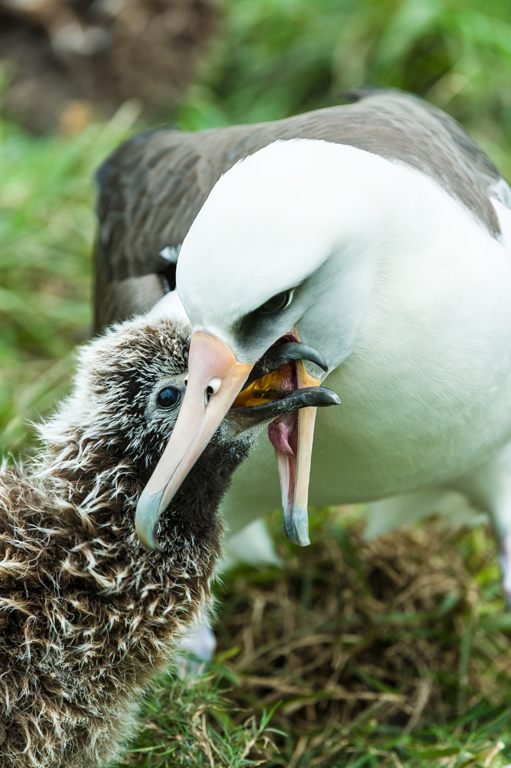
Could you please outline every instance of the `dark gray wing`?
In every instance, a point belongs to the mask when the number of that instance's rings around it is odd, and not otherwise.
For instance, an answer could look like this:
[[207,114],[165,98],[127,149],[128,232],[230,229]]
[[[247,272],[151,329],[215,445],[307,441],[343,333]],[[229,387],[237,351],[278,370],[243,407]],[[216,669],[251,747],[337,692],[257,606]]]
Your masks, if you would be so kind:
[[[490,198],[503,183],[507,186],[500,173],[480,147],[471,139],[457,122],[441,110],[413,95],[390,89],[377,89],[363,88],[345,95],[355,103],[350,107],[353,124],[357,123],[362,132],[356,146],[392,159],[401,161],[432,177],[454,197],[461,201],[488,229],[493,236],[500,231],[498,220]],[[373,129],[363,130],[364,125]]]
[[240,160],[278,139],[309,138],[350,145],[411,166],[434,179],[451,195],[465,205],[494,237],[499,233],[499,223],[489,196],[507,197],[495,191],[502,185],[505,192],[509,189],[492,163],[456,122],[439,110],[413,96],[390,90],[362,90],[350,95],[356,103],[316,111],[274,122],[187,133],[166,129],[140,135],[122,145],[101,167],[97,177],[99,188],[97,211],[100,224],[96,246],[95,325],[97,331],[111,322],[148,309],[175,285],[175,255],[198,212],[220,176]]

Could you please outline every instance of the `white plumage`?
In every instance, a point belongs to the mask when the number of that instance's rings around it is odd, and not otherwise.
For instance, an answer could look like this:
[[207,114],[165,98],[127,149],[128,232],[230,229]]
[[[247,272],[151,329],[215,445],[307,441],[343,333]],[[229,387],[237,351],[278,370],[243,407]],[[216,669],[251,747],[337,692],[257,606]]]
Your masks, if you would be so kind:
[[[411,493],[438,503],[440,491],[462,491],[473,505],[492,514],[505,540],[511,521],[508,497],[511,426],[511,211],[494,198],[502,234],[494,238],[466,207],[420,171],[352,147],[307,140],[274,143],[238,164],[217,183],[184,240],[178,265],[177,288],[194,330],[207,331],[227,344],[242,363],[255,360],[291,328],[296,328],[299,338],[322,354],[330,367],[326,384],[341,397],[342,406],[318,413],[310,486],[310,503],[316,505],[362,502]],[[231,531],[279,505],[278,480],[270,444],[263,437],[253,455],[239,471],[223,505]],[[290,306],[249,335],[239,336],[239,324],[273,295],[295,288]],[[411,516],[419,497],[410,496]]]

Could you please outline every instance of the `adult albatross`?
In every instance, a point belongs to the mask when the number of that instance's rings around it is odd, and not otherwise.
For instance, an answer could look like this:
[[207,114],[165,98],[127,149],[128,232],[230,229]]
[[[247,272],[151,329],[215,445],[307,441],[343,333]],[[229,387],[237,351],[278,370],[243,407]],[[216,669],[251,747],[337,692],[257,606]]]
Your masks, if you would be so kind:
[[[489,160],[450,117],[416,98],[391,90],[356,94],[357,102],[271,123],[186,134],[165,130],[138,137],[125,145],[100,170],[99,216],[102,223],[97,250],[97,315],[99,324],[155,303],[171,287],[177,260],[177,291],[193,328],[187,390],[173,436],[140,500],[137,513],[146,545],[156,546],[153,526],[233,403],[250,406],[277,382],[278,389],[320,384],[328,371],[328,386],[340,396],[343,405],[318,416],[310,488],[312,503],[344,503],[398,497],[426,509],[446,491],[462,492],[477,507],[494,515],[505,561],[510,530],[511,392],[511,191]],[[307,544],[306,502],[314,412],[305,408],[298,417],[282,417],[269,428],[280,468],[287,533],[296,543]],[[275,487],[269,473],[267,440],[234,480],[229,521],[265,512],[276,506]],[[295,342],[313,351],[308,362],[293,362],[245,387],[252,370],[259,371],[274,347]],[[175,307],[178,299],[172,294],[161,305]]]

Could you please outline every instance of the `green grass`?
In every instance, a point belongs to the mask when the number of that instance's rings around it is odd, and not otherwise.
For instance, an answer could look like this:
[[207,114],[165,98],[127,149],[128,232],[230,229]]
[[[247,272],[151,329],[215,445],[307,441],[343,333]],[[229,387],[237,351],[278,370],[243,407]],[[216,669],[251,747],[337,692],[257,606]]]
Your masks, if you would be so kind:
[[511,97],[509,89],[509,74],[511,70],[511,6],[498,0],[329,0],[224,0],[225,20],[223,31],[204,63],[199,81],[191,90],[178,115],[178,124],[189,129],[281,118],[299,112],[339,103],[340,92],[363,84],[396,87],[416,93],[449,112],[471,132],[507,176],[511,178]]
[[91,254],[95,228],[93,172],[104,157],[128,135],[136,117],[133,107],[128,104],[106,125],[90,125],[81,135],[72,138],[59,136],[36,140],[5,120],[0,123],[0,452],[17,452],[29,442],[28,422],[49,411],[67,390],[73,366],[73,352],[77,343],[89,338],[91,325],[90,285],[91,281]]
[[182,765],[197,768],[205,768],[213,765],[217,768],[244,768],[255,763],[248,755],[256,748],[267,749],[275,730],[269,726],[271,713],[258,716],[245,713],[240,724],[232,716],[238,713],[229,699],[223,673],[210,671],[190,681],[182,681],[175,674],[169,673],[160,678],[151,697],[145,702],[141,710],[141,717],[146,726],[131,746],[125,762],[120,762],[118,766],[167,766]]
[[[437,603],[429,604],[427,594],[411,607],[398,610],[399,594],[383,602],[375,593],[369,564],[377,557],[392,567],[401,534],[389,541],[387,554],[373,551],[361,542],[358,521],[318,512],[313,533],[314,546],[298,555],[283,539],[278,523],[273,529],[285,563],[284,570],[239,569],[224,580],[218,626],[219,654],[206,676],[190,684],[165,675],[142,706],[141,732],[133,741],[124,764],[156,768],[178,765],[240,767],[262,760],[267,767],[393,766],[397,768],[482,766],[500,768],[511,762],[510,694],[511,622],[503,600],[491,535],[481,529],[453,533],[432,558],[424,539],[423,571],[434,567],[442,585]],[[339,102],[339,91],[363,84],[400,87],[422,95],[461,121],[511,179],[511,5],[494,0],[224,0],[224,25],[187,97],[174,118],[180,127],[191,130],[234,123],[273,119]],[[94,236],[92,171],[117,144],[141,126],[133,106],[126,105],[111,122],[91,125],[76,137],[34,138],[0,118],[0,454],[17,454],[32,446],[29,422],[47,414],[69,387],[75,345],[90,335],[91,254]],[[351,654],[340,679],[350,695],[366,692],[374,697],[355,704],[351,715],[332,695],[324,677],[347,648]],[[350,636],[371,637],[371,646],[350,651]],[[297,653],[296,642],[314,637],[314,644]],[[422,706],[428,690],[434,697]]]

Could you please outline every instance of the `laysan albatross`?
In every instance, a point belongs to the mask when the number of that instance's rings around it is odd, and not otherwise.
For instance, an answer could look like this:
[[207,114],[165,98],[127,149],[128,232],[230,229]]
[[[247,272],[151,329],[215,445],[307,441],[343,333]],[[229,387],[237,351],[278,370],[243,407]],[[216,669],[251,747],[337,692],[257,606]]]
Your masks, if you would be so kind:
[[[328,384],[341,398],[342,405],[317,416],[309,496],[313,505],[392,499],[426,510],[448,491],[463,493],[475,507],[491,513],[499,533],[504,566],[511,541],[511,190],[484,153],[449,116],[412,96],[392,91],[357,93],[355,104],[322,110],[272,123],[234,127],[189,134],[166,130],[136,137],[115,153],[100,171],[96,301],[98,324],[162,301],[161,308],[183,305],[193,329],[187,390],[173,436],[137,507],[147,545],[157,544],[152,531],[158,518],[233,403],[249,406],[273,384],[263,378],[239,395],[253,366],[275,345],[297,340],[315,351],[328,370]],[[287,532],[296,543],[307,544],[306,502],[314,412],[308,408],[269,427],[279,461]],[[275,507],[278,500],[268,441],[263,440],[238,474],[224,505],[228,524],[235,527]],[[320,384],[327,373],[311,361],[290,363],[272,378],[280,387]],[[177,260],[177,295],[164,293],[173,287]],[[504,567],[506,590],[511,591],[511,576]]]

